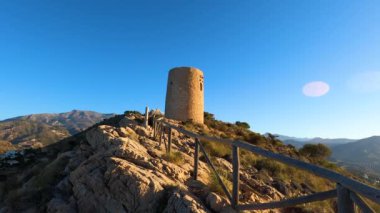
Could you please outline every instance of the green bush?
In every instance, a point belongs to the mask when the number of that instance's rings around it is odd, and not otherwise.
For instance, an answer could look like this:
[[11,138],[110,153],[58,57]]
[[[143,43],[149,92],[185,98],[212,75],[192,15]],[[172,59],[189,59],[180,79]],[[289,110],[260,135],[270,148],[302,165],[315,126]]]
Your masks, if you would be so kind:
[[267,138],[267,139],[270,143],[271,144],[275,146],[279,146],[283,145],[282,141],[278,140],[278,136],[268,133]]
[[277,176],[284,171],[284,166],[279,163],[276,162],[276,161],[268,159],[257,159],[255,163],[255,167],[259,170],[265,170],[269,172],[272,176]]
[[323,144],[305,144],[299,151],[301,155],[312,159],[315,160],[327,159],[331,154],[332,153],[330,149],[330,148]]
[[266,141],[265,137],[261,136],[261,135],[256,133],[250,132],[244,140],[252,144],[257,145],[261,145],[266,144],[267,141]]
[[245,129],[250,129],[250,125],[246,122],[244,122],[236,121],[235,124],[236,125]]
[[142,115],[142,113],[138,111],[130,111],[128,110],[124,112],[124,115],[128,115],[133,114]]
[[208,113],[209,112],[204,112],[204,118],[205,120],[214,121],[215,119],[214,114]]

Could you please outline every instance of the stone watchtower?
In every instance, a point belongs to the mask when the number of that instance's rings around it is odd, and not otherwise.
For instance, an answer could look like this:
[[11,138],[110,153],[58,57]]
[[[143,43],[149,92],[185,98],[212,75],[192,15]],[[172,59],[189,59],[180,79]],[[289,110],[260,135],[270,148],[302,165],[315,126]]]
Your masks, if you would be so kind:
[[165,117],[176,120],[185,121],[191,120],[194,122],[203,124],[204,120],[204,81],[203,72],[197,68],[189,67],[178,67],[170,70],[168,79],[166,99],[165,113]]

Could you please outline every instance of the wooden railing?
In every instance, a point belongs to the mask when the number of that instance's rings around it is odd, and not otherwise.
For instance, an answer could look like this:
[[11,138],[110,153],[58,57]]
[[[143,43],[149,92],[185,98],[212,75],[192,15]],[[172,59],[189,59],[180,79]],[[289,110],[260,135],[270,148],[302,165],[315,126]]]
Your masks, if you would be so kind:
[[[210,166],[223,190],[226,196],[231,203],[233,208],[238,211],[245,210],[261,210],[290,207],[301,204],[324,200],[333,198],[337,198],[338,213],[350,213],[355,212],[355,204],[363,212],[376,212],[360,197],[364,197],[380,205],[380,190],[346,177],[333,171],[311,164],[301,161],[279,154],[268,151],[243,141],[217,138],[197,134],[178,127],[164,121],[164,119],[153,119],[154,139],[158,137],[161,145],[165,134],[168,134],[168,142],[164,141],[165,147],[168,154],[170,155],[172,139],[172,131],[173,129],[187,136],[195,139],[194,170],[193,177],[196,181],[198,174],[199,154],[200,150],[203,154],[207,164]],[[239,149],[244,149],[254,153],[312,173],[320,177],[327,179],[336,183],[336,189],[324,192],[321,192],[305,196],[267,203],[239,204],[240,164]],[[232,181],[232,193],[227,189],[201,142],[201,140],[205,140],[225,144],[232,146],[232,164],[233,168]]]

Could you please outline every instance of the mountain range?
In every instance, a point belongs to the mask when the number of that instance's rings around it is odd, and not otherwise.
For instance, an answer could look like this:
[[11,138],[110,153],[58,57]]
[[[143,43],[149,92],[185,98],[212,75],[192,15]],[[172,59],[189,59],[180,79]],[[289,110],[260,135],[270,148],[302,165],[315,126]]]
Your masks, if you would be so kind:
[[331,148],[337,145],[345,144],[357,141],[355,139],[339,138],[329,139],[331,138],[322,138],[318,137],[312,138],[302,138],[292,137],[281,135],[275,135],[278,139],[282,141],[286,144],[290,144],[296,147],[296,148],[300,148],[305,144],[316,144],[321,143],[326,145],[330,147]]
[[48,145],[75,134],[105,119],[113,116],[115,114],[106,114],[90,111],[73,110],[69,112],[54,114],[36,114],[21,116],[0,121],[0,153],[12,149],[27,148],[40,147]]
[[331,161],[335,162],[340,165],[345,167],[352,172],[367,177],[375,176],[374,180],[378,181],[380,176],[380,136],[374,136],[358,140],[342,138],[335,139],[313,138],[299,138],[280,135],[276,135],[278,139],[282,141],[286,144],[291,144],[297,148],[301,148],[305,144],[316,144],[320,143],[329,146],[332,151]]
[[338,145],[332,147],[333,154],[331,159],[339,164],[344,166],[351,171],[360,174],[364,174],[367,176],[376,175],[380,177],[380,136],[374,136],[367,138],[363,139],[350,143]]

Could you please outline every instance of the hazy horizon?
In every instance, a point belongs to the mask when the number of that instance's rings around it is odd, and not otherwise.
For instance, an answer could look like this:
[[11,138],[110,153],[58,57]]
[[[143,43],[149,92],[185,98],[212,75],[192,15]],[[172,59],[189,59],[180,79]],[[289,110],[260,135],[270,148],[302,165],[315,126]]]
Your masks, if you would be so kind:
[[253,131],[299,137],[345,138],[358,139],[380,134],[380,36],[380,1],[317,1],[243,1],[233,4],[227,1],[164,1],[157,3],[153,1],[124,2],[118,1],[15,1],[0,1],[0,68],[1,72],[0,107],[0,120],[35,113],[57,113],[80,109],[109,113],[121,113],[127,110],[144,110],[145,105],[164,111],[167,74],[170,69],[177,66],[193,66],[203,70],[205,78],[205,110],[214,114],[217,119],[230,122],[245,121],[251,125]]

